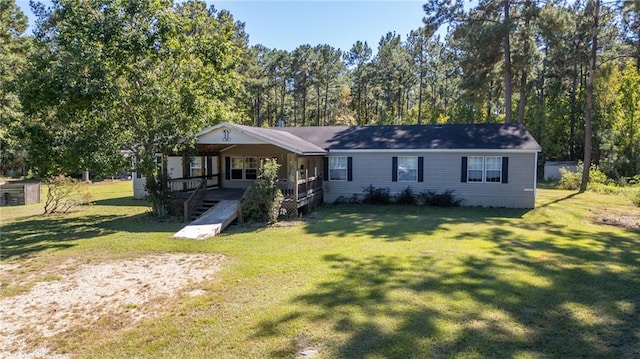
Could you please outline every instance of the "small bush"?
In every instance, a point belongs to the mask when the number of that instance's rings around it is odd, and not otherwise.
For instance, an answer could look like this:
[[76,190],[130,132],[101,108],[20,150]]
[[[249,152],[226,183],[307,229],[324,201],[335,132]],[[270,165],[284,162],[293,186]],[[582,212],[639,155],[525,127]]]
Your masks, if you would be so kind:
[[632,201],[635,206],[640,207],[640,192],[638,192],[633,198],[632,196]]
[[[567,190],[578,190],[582,181],[583,164],[579,162],[577,167],[578,171],[574,172],[569,171],[563,168],[560,169],[561,178],[559,182],[559,188]],[[588,188],[592,189],[595,188],[601,188],[601,185],[607,185],[611,183],[611,180],[601,171],[597,165],[591,164]]]
[[277,222],[280,212],[281,205],[284,200],[284,196],[277,185],[277,176],[279,165],[275,160],[268,159],[261,163],[258,179],[254,182],[242,204],[243,217],[248,221],[252,221],[273,223]]
[[348,197],[344,196],[338,196],[334,202],[334,204],[357,204],[361,203],[361,201],[358,196],[359,195],[355,194],[355,193]]
[[92,195],[87,191],[81,190],[81,182],[76,179],[62,175],[60,175],[47,180],[46,182],[48,189],[45,201],[44,214],[63,213],[67,213],[71,208],[82,205],[92,205]]
[[572,172],[564,168],[559,169],[561,176],[561,178],[558,184],[559,188],[567,190],[578,190],[580,187],[582,175],[581,171]]
[[398,204],[405,205],[416,205],[416,199],[411,188],[409,186],[402,191],[401,191],[399,195],[397,196],[396,201]]
[[441,193],[438,193],[431,191],[422,192],[418,195],[420,200],[423,204],[428,206],[447,207],[455,207],[461,205],[461,200],[457,198],[454,194],[455,190],[447,190]]
[[364,193],[364,197],[362,202],[366,204],[389,204],[391,201],[391,197],[389,192],[389,188],[377,188],[372,186],[374,185],[369,185],[368,187],[364,187],[363,191]]

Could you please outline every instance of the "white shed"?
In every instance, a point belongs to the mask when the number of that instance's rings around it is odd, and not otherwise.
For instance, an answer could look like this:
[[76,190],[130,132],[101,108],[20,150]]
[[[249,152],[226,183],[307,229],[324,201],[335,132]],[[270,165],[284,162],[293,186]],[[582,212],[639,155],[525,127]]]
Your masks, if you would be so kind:
[[563,168],[568,171],[573,172],[578,172],[578,166],[577,161],[547,161],[544,166],[544,181],[551,181],[560,180],[561,176],[560,169]]

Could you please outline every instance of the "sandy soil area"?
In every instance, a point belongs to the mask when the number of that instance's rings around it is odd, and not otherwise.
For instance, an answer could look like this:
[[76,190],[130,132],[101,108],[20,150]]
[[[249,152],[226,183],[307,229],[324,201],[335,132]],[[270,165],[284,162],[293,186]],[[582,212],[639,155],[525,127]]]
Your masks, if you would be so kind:
[[640,211],[625,213],[607,208],[609,209],[598,209],[592,210],[592,218],[595,223],[615,226],[624,228],[628,230],[636,231],[640,231]]
[[[91,326],[104,316],[115,317],[126,326],[132,326],[144,318],[151,317],[159,313],[167,300],[183,294],[196,295],[204,292],[197,284],[210,278],[219,269],[225,257],[221,255],[193,254],[163,254],[130,260],[87,265],[79,265],[73,261],[51,266],[46,281],[37,282],[27,293],[0,299],[0,358],[67,358],[63,355],[53,355],[46,346],[46,338],[77,329]],[[4,278],[11,277],[11,273],[24,273],[24,269],[15,264],[0,265]],[[45,338],[44,345],[33,343],[38,338]],[[16,275],[21,281],[30,280],[23,275]],[[3,285],[16,285],[16,283],[3,283]]]

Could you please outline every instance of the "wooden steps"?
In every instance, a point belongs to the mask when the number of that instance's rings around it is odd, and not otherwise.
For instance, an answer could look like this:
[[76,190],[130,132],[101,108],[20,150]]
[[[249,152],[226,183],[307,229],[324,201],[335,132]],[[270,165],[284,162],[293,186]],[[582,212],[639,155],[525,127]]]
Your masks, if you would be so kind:
[[204,199],[200,205],[200,206],[195,209],[190,219],[193,221],[209,210],[211,208],[215,206],[219,201],[219,200]]

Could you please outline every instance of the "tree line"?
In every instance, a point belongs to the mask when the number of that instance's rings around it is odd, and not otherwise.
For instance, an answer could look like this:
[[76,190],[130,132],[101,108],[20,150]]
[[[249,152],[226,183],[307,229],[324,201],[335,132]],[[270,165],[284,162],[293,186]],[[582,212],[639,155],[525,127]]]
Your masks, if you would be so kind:
[[288,126],[515,122],[524,124],[541,144],[543,160],[583,160],[596,163],[614,179],[640,173],[640,1],[607,2],[590,0],[573,2],[528,0],[482,1],[474,8],[465,9],[462,1],[431,0],[425,6],[425,25],[403,36],[392,32],[382,35],[375,48],[366,42],[358,41],[345,52],[325,44],[313,46],[303,44],[290,52],[258,45],[248,48],[243,57],[243,83],[240,100],[247,124],[275,126],[280,119]]
[[31,5],[37,18],[32,35],[25,35],[28,21],[13,0],[0,0],[0,170],[4,172],[25,162],[41,177],[87,170],[97,173],[113,172],[122,165],[120,150],[127,149],[139,159],[135,166],[161,190],[162,173],[158,173],[156,153],[186,153],[200,128],[224,121],[261,126],[275,126],[280,122],[290,126],[417,124],[516,122],[524,124],[543,147],[542,160],[582,160],[586,163],[597,163],[610,177],[619,178],[640,174],[640,0],[578,0],[569,2],[549,0],[481,0],[470,9],[462,0],[428,0],[424,7],[424,25],[406,34],[384,33],[377,44],[358,41],[349,49],[339,50],[327,44],[301,45],[292,51],[248,45],[250,36],[232,14],[199,1],[54,0],[49,8],[36,2]]

